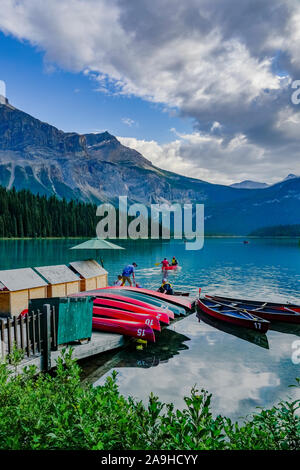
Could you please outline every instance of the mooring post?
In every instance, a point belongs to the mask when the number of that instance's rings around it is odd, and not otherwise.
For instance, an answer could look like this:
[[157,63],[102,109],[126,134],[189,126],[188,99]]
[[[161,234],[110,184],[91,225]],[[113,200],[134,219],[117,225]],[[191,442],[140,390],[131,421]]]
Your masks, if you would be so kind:
[[45,304],[44,306],[43,304],[44,327],[43,349],[43,370],[48,372],[51,368],[51,308],[49,304]]

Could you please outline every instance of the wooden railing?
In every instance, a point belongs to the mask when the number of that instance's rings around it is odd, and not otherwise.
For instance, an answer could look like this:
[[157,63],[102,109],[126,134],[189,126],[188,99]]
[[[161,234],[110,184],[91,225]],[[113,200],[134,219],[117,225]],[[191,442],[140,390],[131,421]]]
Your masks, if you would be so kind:
[[41,355],[43,359],[43,369],[48,371],[51,367],[51,350],[57,350],[57,335],[55,321],[55,309],[46,303],[41,310],[31,311],[24,317],[5,318],[0,319],[0,361],[7,359],[9,363],[11,359],[10,356],[14,348],[24,351],[24,357],[28,358]]

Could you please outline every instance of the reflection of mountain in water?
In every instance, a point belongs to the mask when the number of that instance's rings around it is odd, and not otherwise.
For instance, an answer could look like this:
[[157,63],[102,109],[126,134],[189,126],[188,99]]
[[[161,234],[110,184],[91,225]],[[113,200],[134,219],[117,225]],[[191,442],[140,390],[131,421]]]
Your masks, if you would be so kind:
[[269,349],[269,345],[268,340],[266,335],[249,329],[227,324],[227,323],[220,321],[209,316],[202,312],[197,312],[198,319],[211,326],[226,333],[230,334],[244,340],[266,349]]
[[85,375],[84,380],[92,383],[108,372],[112,369],[124,367],[132,367],[147,368],[154,367],[162,363],[166,363],[181,351],[188,349],[188,346],[183,343],[190,340],[190,338],[175,331],[168,328],[164,328],[159,336],[156,343],[149,344],[142,350],[136,350],[136,343],[130,342],[126,348],[113,355],[112,357],[106,357],[106,361],[104,364],[102,359],[100,365],[97,357],[93,360],[89,360]]

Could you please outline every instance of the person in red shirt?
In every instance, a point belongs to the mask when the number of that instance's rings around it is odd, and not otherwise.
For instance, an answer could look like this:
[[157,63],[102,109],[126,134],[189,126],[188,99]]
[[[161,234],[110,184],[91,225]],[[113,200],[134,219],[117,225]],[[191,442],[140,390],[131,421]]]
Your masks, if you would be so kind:
[[168,262],[167,258],[163,258],[165,259],[160,263],[162,264],[162,268],[163,270],[167,267],[169,266],[169,260]]

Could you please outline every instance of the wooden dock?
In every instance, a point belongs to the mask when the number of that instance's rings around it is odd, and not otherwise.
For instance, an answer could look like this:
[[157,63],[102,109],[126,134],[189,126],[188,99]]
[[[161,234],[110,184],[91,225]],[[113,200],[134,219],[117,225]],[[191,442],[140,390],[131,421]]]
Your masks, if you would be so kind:
[[[73,351],[72,357],[78,359],[78,360],[122,347],[125,343],[125,338],[121,335],[103,332],[93,332],[91,340],[83,344],[72,344],[67,347],[72,347]],[[17,368],[17,372],[21,373],[24,367],[32,365],[36,366],[38,374],[43,370],[43,358],[41,354],[36,354],[38,355],[25,358]],[[50,368],[54,368],[56,365],[56,361],[61,354],[61,350],[65,347],[60,345],[57,351],[51,351],[50,356],[51,365]]]
[[17,368],[18,373],[22,371],[25,366],[35,365],[37,369],[37,373],[43,371],[47,371],[56,366],[56,360],[61,354],[62,349],[66,347],[73,347],[73,357],[77,359],[81,359],[92,356],[121,347],[125,344],[125,337],[119,334],[109,333],[98,331],[92,332],[90,328],[89,339],[84,339],[80,341],[69,341],[68,344],[64,342],[59,343],[55,311],[55,307],[48,305],[44,305],[42,311],[37,310],[29,313],[24,317],[19,318],[15,317],[11,318],[0,319],[0,362],[7,359],[11,362],[10,356],[15,348],[24,352],[24,358]]

